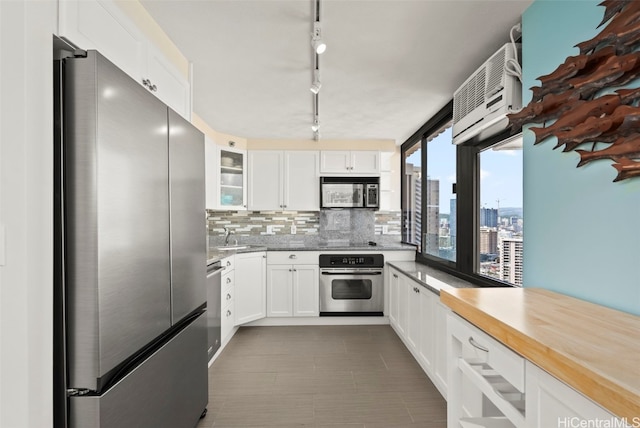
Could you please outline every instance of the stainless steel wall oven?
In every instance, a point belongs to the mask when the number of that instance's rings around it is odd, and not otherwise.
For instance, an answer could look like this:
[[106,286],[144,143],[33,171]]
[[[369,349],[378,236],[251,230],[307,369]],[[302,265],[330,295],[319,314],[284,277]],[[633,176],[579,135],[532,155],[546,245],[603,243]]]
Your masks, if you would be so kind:
[[384,281],[383,276],[384,258],[382,254],[341,255],[337,254],[324,254],[319,256],[320,278],[320,316],[366,315],[371,316],[382,316],[384,308]]

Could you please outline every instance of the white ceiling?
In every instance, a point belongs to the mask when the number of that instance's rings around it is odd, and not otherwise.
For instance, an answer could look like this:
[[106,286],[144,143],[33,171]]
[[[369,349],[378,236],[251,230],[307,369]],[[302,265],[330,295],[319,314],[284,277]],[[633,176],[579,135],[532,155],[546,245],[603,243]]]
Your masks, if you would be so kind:
[[[533,0],[321,0],[322,35],[327,44],[327,51],[320,56],[320,74],[322,85],[319,96],[320,139],[394,139],[399,145],[449,101],[457,87],[509,38],[509,31]],[[313,58],[310,39],[315,1],[309,0],[140,0],[143,5],[193,65],[193,111],[217,131],[247,138],[312,139],[313,99],[309,89],[312,80]]]

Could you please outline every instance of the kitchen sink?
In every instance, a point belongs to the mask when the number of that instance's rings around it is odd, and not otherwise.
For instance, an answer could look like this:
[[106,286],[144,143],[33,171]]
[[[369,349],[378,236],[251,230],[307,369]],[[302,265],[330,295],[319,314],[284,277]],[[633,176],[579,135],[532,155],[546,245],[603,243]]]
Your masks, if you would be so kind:
[[216,249],[220,251],[224,251],[239,250],[249,248],[249,246],[245,245],[235,245],[231,246],[227,246],[217,247]]

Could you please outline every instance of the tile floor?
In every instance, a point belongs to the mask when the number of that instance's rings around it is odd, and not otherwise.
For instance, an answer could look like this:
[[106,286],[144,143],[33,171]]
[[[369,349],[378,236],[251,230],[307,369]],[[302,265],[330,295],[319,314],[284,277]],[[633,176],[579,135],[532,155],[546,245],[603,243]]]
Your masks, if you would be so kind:
[[209,402],[207,415],[196,428],[251,427],[375,428],[410,427],[435,428],[446,428],[446,402],[392,329],[388,326],[298,326],[292,327],[244,327],[239,330],[209,370]]

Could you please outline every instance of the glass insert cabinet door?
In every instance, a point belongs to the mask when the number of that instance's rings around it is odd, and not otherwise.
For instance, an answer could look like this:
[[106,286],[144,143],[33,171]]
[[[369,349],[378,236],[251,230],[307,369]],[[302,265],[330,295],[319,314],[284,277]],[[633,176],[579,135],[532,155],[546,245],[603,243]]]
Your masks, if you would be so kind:
[[246,206],[244,182],[245,184],[245,155],[244,153],[220,149],[220,200],[219,202],[221,207],[242,207]]

